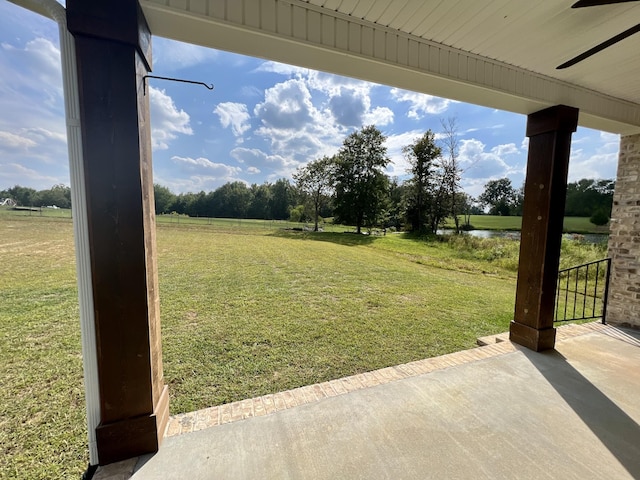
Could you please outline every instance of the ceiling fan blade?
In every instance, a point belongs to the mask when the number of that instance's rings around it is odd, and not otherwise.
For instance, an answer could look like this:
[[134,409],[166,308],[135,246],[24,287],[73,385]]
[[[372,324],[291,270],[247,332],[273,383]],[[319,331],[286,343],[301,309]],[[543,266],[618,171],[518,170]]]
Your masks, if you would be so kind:
[[581,54],[556,67],[557,70],[568,68],[605,49],[636,33],[640,32],[640,24],[638,24],[588,50]]
[[606,5],[636,1],[639,0],[580,0],[574,4],[573,4],[571,8],[579,8]]

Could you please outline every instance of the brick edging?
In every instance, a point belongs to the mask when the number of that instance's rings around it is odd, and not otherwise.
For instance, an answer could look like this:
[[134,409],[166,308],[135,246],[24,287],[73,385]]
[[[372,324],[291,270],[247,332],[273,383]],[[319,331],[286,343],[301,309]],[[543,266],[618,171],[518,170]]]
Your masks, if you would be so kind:
[[[169,437],[254,417],[264,416],[279,411],[359,390],[455,366],[469,363],[516,351],[518,347],[508,341],[508,333],[495,336],[500,341],[483,346],[385,368],[276,393],[207,408],[170,417],[164,437]],[[610,326],[594,322],[580,325],[574,324],[564,325],[557,328],[556,342],[560,342],[574,337],[594,332],[606,331]]]
[[219,425],[254,417],[262,416],[327,398],[342,395],[352,391],[359,390],[411,377],[516,351],[516,347],[508,341],[497,344],[466,350],[380,369],[285,391],[207,408],[170,417],[165,434],[166,437],[192,432]]

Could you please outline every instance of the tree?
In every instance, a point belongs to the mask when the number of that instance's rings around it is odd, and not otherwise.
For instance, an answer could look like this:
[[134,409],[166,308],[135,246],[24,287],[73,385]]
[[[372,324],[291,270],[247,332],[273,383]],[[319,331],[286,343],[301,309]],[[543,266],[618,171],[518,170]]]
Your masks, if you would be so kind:
[[313,206],[314,216],[314,231],[318,231],[318,224],[319,214],[323,201],[331,191],[333,168],[335,164],[334,158],[327,157],[326,157],[309,162],[306,166],[298,168],[293,177],[296,181],[298,189],[309,197]]
[[267,182],[261,185],[252,184],[250,188],[252,195],[251,203],[248,212],[248,218],[261,219],[270,219],[270,204],[272,199],[272,195],[270,186]]
[[590,218],[590,222],[595,225],[598,226],[603,226],[607,224],[609,220],[609,216],[607,214],[603,209],[598,209]]
[[441,157],[442,180],[443,193],[448,197],[449,214],[454,220],[456,234],[459,233],[459,203],[461,199],[459,195],[461,192],[460,183],[462,172],[458,159],[459,142],[458,140],[456,119],[452,117],[447,120],[441,120],[441,124],[443,128],[444,137],[442,141],[443,145],[442,150],[446,153]]
[[400,230],[403,226],[406,208],[405,207],[405,200],[408,196],[409,186],[407,182],[399,183],[397,178],[395,177],[390,180],[389,187],[389,198],[387,214],[384,225],[386,227],[392,227],[397,230]]
[[455,215],[462,215],[464,219],[464,222],[461,228],[466,231],[474,229],[470,222],[470,216],[473,214],[475,205],[478,202],[472,196],[466,193],[461,192],[457,201]]
[[169,188],[158,184],[154,184],[154,192],[155,210],[156,214],[161,214],[170,213],[174,203],[175,203],[176,196],[171,192]]
[[41,206],[56,206],[60,208],[71,208],[71,188],[63,184],[58,184],[51,187],[51,189],[38,191],[31,201]]
[[245,183],[238,181],[226,183],[214,191],[212,197],[212,202],[214,206],[214,212],[216,217],[227,218],[246,218],[251,204],[251,192]]
[[378,222],[386,205],[389,180],[382,170],[390,163],[384,144],[386,138],[375,126],[371,125],[351,134],[344,140],[343,145],[336,156],[334,177],[335,199],[334,212],[339,222],[349,224],[355,224],[357,233],[361,233],[362,226],[372,227]]
[[565,216],[589,217],[601,209],[605,215],[610,216],[613,202],[613,197],[615,186],[615,181],[609,180],[582,179],[577,182],[567,184],[567,194],[565,208]]
[[409,187],[405,201],[406,205],[407,218],[413,231],[435,233],[439,224],[446,214],[441,197],[443,193],[442,186],[436,179],[436,169],[438,165],[438,161],[441,157],[441,148],[436,145],[434,133],[429,129],[424,135],[407,146],[403,147],[403,152],[411,167],[408,172],[413,175],[408,182]]
[[281,178],[277,180],[271,187],[271,196],[270,209],[272,218],[278,220],[285,220],[289,218],[289,210],[291,206],[295,206],[294,190],[288,179]]
[[512,211],[512,215],[522,216],[523,212],[524,202],[524,183],[519,189],[515,191],[515,198],[514,205]]
[[500,215],[507,216],[512,214],[517,200],[517,194],[512,186],[510,178],[503,178],[502,179],[489,181],[485,186],[485,191],[477,198],[482,204],[489,207],[489,214],[494,215]]
[[23,206],[33,206],[37,201],[37,191],[34,189],[17,185],[6,190],[8,196],[14,200],[18,205]]

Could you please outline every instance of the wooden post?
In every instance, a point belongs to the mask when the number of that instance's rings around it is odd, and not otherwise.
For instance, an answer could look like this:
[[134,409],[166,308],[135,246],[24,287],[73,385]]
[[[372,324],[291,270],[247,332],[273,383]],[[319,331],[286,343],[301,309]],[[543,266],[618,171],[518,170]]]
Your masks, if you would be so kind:
[[155,225],[148,97],[144,93],[143,77],[151,69],[151,36],[138,2],[129,0],[67,0],[67,25],[75,40],[86,189],[91,269],[93,288],[100,405],[100,425],[95,429],[99,463],[103,465],[142,454],[157,451],[168,419],[168,393],[163,381],[155,236]]
[[536,351],[554,348],[556,331],[553,324],[556,291],[567,184],[567,177],[570,152],[571,135],[577,129],[578,109],[565,106],[556,106],[528,115],[526,136],[530,138],[524,196],[524,201],[519,262],[514,319],[510,326],[510,340]]

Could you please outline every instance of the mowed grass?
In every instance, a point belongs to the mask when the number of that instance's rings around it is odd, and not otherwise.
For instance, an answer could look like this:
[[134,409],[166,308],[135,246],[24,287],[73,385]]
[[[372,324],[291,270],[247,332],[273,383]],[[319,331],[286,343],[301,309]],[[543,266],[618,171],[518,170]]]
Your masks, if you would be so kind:
[[[168,223],[158,225],[158,253],[165,381],[170,387],[172,414],[179,413],[475,346],[477,336],[505,331],[512,316],[516,273],[485,260],[457,258],[446,242],[428,242],[399,234],[382,236],[297,232],[254,226],[188,225]],[[71,219],[0,215],[0,446],[0,478],[78,478],[88,465],[81,349]]]
[[506,271],[483,273],[482,262],[460,262],[461,270],[444,258],[450,255],[441,244],[431,247],[421,241],[405,239],[400,235],[369,237],[350,234],[246,231],[242,234],[230,231],[160,226],[158,244],[165,379],[170,387],[172,413],[189,411],[450,352],[475,346],[476,337],[506,330],[512,317],[516,274]]
[[79,478],[88,463],[81,349],[71,220],[0,216],[0,478],[27,478],[32,479]]

